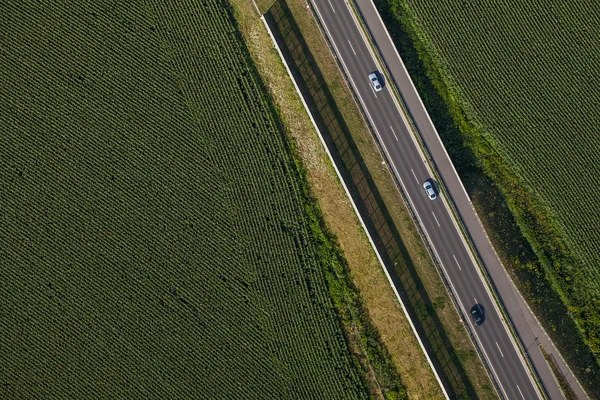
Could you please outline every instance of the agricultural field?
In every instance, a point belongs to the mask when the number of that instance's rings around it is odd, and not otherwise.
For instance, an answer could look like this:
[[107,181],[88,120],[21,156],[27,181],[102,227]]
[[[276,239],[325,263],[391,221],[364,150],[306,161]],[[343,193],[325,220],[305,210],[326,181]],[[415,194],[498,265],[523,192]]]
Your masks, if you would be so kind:
[[600,62],[597,50],[600,45],[600,32],[598,26],[600,7],[585,1],[539,3],[518,1],[470,3],[466,5],[459,1],[408,1],[418,22],[442,60],[453,83],[473,115],[505,158],[530,190],[548,206],[558,225],[564,233],[569,248],[583,263],[582,283],[586,280],[590,289],[600,292],[600,244],[600,232],[592,221],[600,221],[600,191],[592,189],[600,187],[600,157],[597,150],[600,146],[600,114],[596,111],[600,98],[600,82],[597,78]]
[[0,28],[0,354],[0,398],[224,398],[368,398],[368,392],[348,348],[328,286],[336,276],[325,272],[334,255],[315,232],[319,225],[311,213],[301,175],[274,108],[253,66],[227,4],[219,1],[31,2],[5,1]]
[[[456,138],[446,135],[448,131],[459,129],[461,143],[475,154],[475,163],[494,181],[515,216],[522,234],[526,237],[539,260],[521,265],[519,260],[527,258],[525,246],[507,262],[535,277],[532,281],[523,283],[522,287],[531,292],[542,293],[540,287],[549,286],[564,305],[562,318],[552,317],[553,321],[561,321],[568,315],[576,322],[586,344],[596,356],[600,356],[600,232],[596,226],[600,219],[600,155],[600,114],[596,111],[600,100],[600,82],[597,78],[600,62],[599,5],[584,1],[562,2],[485,2],[393,0],[377,0],[379,9],[396,19],[410,35],[427,75],[444,101],[453,121],[437,127],[447,147],[456,146]],[[552,335],[557,328],[553,322],[545,325]],[[441,114],[440,109],[430,107],[429,114]],[[544,312],[553,313],[561,307],[548,307]],[[545,298],[534,299],[534,305],[544,304]],[[390,22],[390,29],[398,31],[400,26]],[[494,220],[494,213],[482,218]],[[598,365],[587,365],[598,372]],[[538,262],[542,266],[541,271],[534,266]]]

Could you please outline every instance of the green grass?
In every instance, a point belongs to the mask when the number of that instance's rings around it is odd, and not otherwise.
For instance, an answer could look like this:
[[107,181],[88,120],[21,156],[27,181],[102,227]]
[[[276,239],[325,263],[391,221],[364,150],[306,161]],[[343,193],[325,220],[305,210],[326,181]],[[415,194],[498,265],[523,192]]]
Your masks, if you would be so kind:
[[0,398],[366,398],[367,393],[357,367],[350,354],[331,294],[340,270],[337,249],[315,221],[319,216],[307,194],[302,173],[281,130],[279,119],[249,57],[227,4],[216,1],[186,1],[37,3],[7,2],[0,25],[0,296]]
[[[533,3],[494,5],[459,5],[454,2],[422,3],[400,0],[378,0],[378,6],[449,153],[498,251],[509,271],[582,382],[593,393],[600,387],[598,363],[600,325],[597,284],[598,280],[597,231],[578,228],[581,221],[598,221],[597,193],[583,195],[584,188],[576,180],[584,177],[595,187],[599,178],[592,173],[600,163],[595,152],[600,139],[596,122],[597,115],[581,118],[600,95],[597,85],[585,83],[583,70],[595,67],[599,59],[593,55],[585,57],[597,41],[597,32],[580,38],[576,31],[584,31],[586,24],[593,24],[595,10],[571,2],[560,11],[556,7],[532,8]],[[571,37],[570,47],[558,45],[565,37]],[[516,53],[521,54],[512,61],[503,59]]]

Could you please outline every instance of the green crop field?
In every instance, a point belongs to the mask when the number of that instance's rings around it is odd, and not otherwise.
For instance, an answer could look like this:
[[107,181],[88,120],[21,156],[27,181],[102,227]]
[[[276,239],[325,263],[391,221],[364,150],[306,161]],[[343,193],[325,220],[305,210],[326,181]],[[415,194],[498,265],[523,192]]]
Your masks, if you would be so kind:
[[109,399],[367,398],[367,390],[350,353],[328,288],[323,261],[332,255],[323,252],[316,240],[299,172],[271,101],[256,74],[227,3],[218,0],[144,1],[3,1],[0,19],[0,361],[0,398]]
[[[486,165],[488,174],[499,177],[506,165],[517,181],[505,179],[498,183],[509,196],[514,209],[522,209],[520,223],[546,268],[548,279],[569,307],[592,350],[600,355],[600,231],[597,226],[600,221],[600,115],[597,108],[600,103],[600,52],[599,7],[595,2],[579,1],[507,1],[503,2],[446,0],[438,1],[392,0],[388,9],[411,23],[420,43],[421,55],[427,53],[430,78],[448,88],[445,99],[453,115],[464,114],[475,129],[459,127],[482,135],[502,161]],[[482,159],[488,155],[485,145],[475,151]],[[539,217],[534,223],[526,213]],[[528,196],[534,203],[525,201]]]
[[584,275],[589,285],[600,292],[600,231],[594,222],[600,222],[600,163],[600,114],[597,109],[600,102],[600,80],[596,79],[600,66],[600,32],[598,26],[600,7],[586,1],[553,1],[542,4],[536,1],[478,2],[466,4],[459,0],[431,1],[407,1],[442,59],[453,82],[475,117],[530,189],[549,206],[559,225],[564,231],[569,247],[585,265]]

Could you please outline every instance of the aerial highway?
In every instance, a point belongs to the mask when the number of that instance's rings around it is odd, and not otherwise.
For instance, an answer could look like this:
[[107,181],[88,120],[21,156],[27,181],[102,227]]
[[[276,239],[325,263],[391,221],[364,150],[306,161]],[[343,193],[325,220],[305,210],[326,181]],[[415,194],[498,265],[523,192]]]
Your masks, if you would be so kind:
[[[508,330],[507,322],[503,318],[449,208],[448,201],[457,201],[443,192],[432,201],[423,185],[428,180],[433,178],[432,172],[411,132],[407,122],[390,88],[393,83],[385,81],[383,74],[377,74],[382,88],[377,88],[368,77],[373,72],[382,70],[348,3],[343,0],[311,0],[323,27],[351,85],[398,181],[417,216],[423,230],[449,282],[466,319],[466,323],[473,333],[478,345],[486,359],[503,397],[510,399],[538,399],[542,396],[534,381],[515,340]],[[483,318],[478,325],[471,314],[471,309],[476,309]],[[450,171],[443,171],[447,174],[456,173],[450,163]],[[378,23],[374,20],[367,23]]]

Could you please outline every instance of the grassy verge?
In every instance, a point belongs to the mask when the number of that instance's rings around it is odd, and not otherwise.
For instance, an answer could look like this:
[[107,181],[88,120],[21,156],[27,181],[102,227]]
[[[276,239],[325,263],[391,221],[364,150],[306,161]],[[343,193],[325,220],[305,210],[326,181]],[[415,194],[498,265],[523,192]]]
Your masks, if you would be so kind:
[[543,346],[540,346],[540,349],[544,357],[552,369],[553,373],[557,380],[561,389],[566,400],[577,400],[576,394],[574,393],[566,379],[553,359],[547,352]]
[[[425,382],[432,380],[432,376],[406,321],[382,270],[358,221],[316,133],[264,27],[251,3],[245,0],[231,0],[245,39],[262,77],[275,102],[276,106],[295,149],[299,169],[304,172],[309,186],[303,188],[307,200],[306,209],[312,220],[313,233],[319,241],[321,254],[336,254],[329,262],[328,277],[330,290],[340,316],[352,351],[374,398],[402,398],[407,395],[394,365],[414,362],[409,372],[423,376]],[[423,395],[422,391],[414,385],[407,385],[408,392]],[[401,376],[406,376],[407,368],[399,369]],[[391,360],[404,362],[391,364]]]
[[261,14],[263,14],[267,12],[275,2],[277,0],[255,0],[255,4],[256,4]]
[[[311,196],[310,189],[305,180],[302,189],[306,199],[305,209],[310,217],[313,234],[318,242],[319,254],[328,267],[326,272],[329,289],[347,336],[353,354],[358,367],[366,381],[373,397],[391,399],[400,399],[407,398],[407,394],[400,377],[387,349],[381,340],[381,336],[373,324],[357,288],[350,276],[348,265],[337,239],[326,224],[318,201]],[[307,172],[302,166],[301,159],[296,159],[296,165],[306,178]]]
[[[520,183],[519,178],[503,160],[493,143],[486,140],[481,129],[468,115],[455,88],[448,84],[429,44],[414,22],[412,15],[404,2],[399,0],[377,0],[376,4],[436,127],[454,163],[487,232],[504,264],[520,290],[588,392],[598,392],[600,388],[600,375],[597,362],[589,347],[595,348],[595,329],[592,317],[587,319],[581,305],[587,303],[585,299],[577,306],[568,306],[567,294],[558,282],[577,279],[577,269],[562,240],[558,230],[544,208]],[[580,327],[590,335],[584,338]]]
[[[409,288],[415,292],[425,290],[424,294],[423,313],[434,313],[441,323],[444,341],[449,340],[452,348],[449,354],[443,354],[444,364],[449,358],[458,359],[461,368],[465,370],[469,388],[462,395],[468,392],[480,398],[491,398],[495,396],[493,389],[452,304],[446,292],[442,282],[424,247],[402,199],[369,131],[363,120],[350,91],[330,51],[315,22],[310,10],[304,1],[292,1],[287,3],[320,71],[345,124],[352,135],[351,141],[355,143],[360,152],[360,156],[368,168],[376,187],[377,196],[382,198],[389,222],[393,222],[393,231],[398,233],[400,259],[397,274],[406,277],[408,269],[418,274],[416,287]],[[430,397],[435,393],[430,391],[436,386],[434,382],[423,388],[423,375],[408,376],[402,372],[403,380],[411,392],[411,379],[415,379],[414,386],[422,388],[426,397]],[[397,360],[399,371],[408,366],[401,360]],[[373,310],[368,307],[371,314]],[[406,264],[411,264],[407,269]]]

